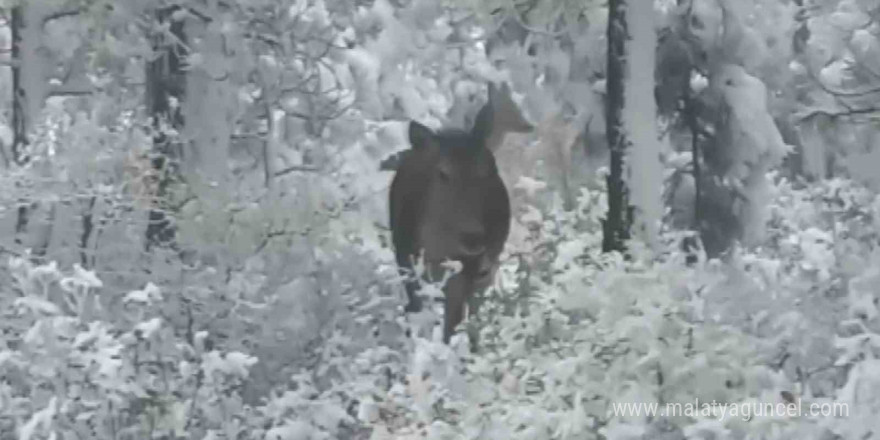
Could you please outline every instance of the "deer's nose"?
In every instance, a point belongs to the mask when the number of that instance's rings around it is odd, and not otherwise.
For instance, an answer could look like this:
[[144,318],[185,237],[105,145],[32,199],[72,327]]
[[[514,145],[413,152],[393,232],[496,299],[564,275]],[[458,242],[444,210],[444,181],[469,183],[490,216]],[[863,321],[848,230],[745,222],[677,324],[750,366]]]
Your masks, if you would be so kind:
[[486,248],[485,243],[486,240],[484,231],[480,230],[473,230],[471,231],[466,231],[461,233],[459,237],[459,241],[463,253],[468,256],[472,256],[479,255],[485,252]]
[[487,278],[491,275],[492,271],[492,267],[486,266],[488,267],[480,267],[478,270],[477,275],[477,279],[483,279]]
[[479,283],[491,283],[493,277],[497,266],[497,261],[485,254],[479,257],[478,257],[475,263],[475,271],[476,275],[475,280]]

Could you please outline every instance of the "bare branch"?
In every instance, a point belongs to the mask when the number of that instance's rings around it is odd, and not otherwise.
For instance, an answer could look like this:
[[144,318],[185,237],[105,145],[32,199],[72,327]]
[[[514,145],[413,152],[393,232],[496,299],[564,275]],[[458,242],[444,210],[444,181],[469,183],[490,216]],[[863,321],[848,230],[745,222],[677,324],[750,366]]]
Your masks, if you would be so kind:
[[50,97],[60,97],[65,96],[69,97],[74,96],[86,96],[91,95],[95,93],[96,89],[90,86],[83,87],[79,87],[71,85],[60,85],[54,87],[50,89],[47,96]]
[[842,97],[860,97],[868,95],[880,93],[880,86],[871,87],[858,90],[835,90],[820,82],[820,86],[825,92],[835,96]]
[[296,166],[292,166],[278,171],[273,176],[278,177],[295,172],[316,172],[320,170],[319,168],[313,166],[300,165]]
[[47,15],[43,18],[42,25],[44,26],[50,22],[56,20],[74,16],[78,15],[83,12],[84,12],[84,8],[75,8],[68,10],[61,10]]
[[860,97],[873,94],[880,93],[880,86],[867,87],[860,90],[837,90],[825,84],[813,70],[808,68],[806,72],[808,77],[814,81],[823,91],[837,98],[852,97]]
[[880,114],[880,107],[866,107],[864,108],[857,108],[838,111],[818,108],[807,111],[800,114],[795,118],[799,121],[802,121],[821,115],[827,116],[833,118],[840,118],[853,117],[861,115]]
[[206,23],[212,23],[213,19],[206,13],[200,11],[191,6],[186,8],[187,12],[196,17]]
[[231,135],[231,139],[235,140],[254,139],[262,139],[267,136],[267,132],[255,132],[251,133],[243,133],[235,134]]
[[277,176],[273,173],[272,166],[272,156],[275,152],[274,148],[275,144],[275,139],[277,135],[277,129],[272,112],[271,104],[265,101],[265,109],[267,116],[267,120],[266,118],[268,135],[263,140],[263,146],[262,151],[265,177],[264,178],[264,183],[267,189],[272,189],[273,177]]

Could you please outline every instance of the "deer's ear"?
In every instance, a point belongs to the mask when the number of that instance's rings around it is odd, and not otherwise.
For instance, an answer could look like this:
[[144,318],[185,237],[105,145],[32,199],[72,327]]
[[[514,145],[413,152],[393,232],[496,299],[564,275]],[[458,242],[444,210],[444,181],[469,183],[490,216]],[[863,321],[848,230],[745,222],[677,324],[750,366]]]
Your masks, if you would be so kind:
[[433,131],[429,128],[420,123],[415,121],[411,121],[409,126],[408,133],[409,139],[412,146],[415,149],[425,148],[431,144],[434,136]]
[[500,147],[507,133],[528,133],[534,130],[533,125],[528,122],[520,109],[513,100],[509,86],[504,82],[499,88],[490,82],[488,89],[488,101],[478,114],[472,132],[477,138],[482,139],[487,148],[494,151]]
[[483,142],[487,141],[491,135],[493,127],[494,117],[494,110],[491,102],[487,102],[480,110],[475,118],[473,127],[472,127],[471,132],[473,136]]
[[529,133],[533,131],[534,127],[525,117],[522,111],[514,101],[512,96],[512,92],[508,84],[509,83],[503,82],[500,88],[490,83],[489,90],[489,101],[495,110],[495,115],[498,120],[499,125],[507,132],[522,133]]

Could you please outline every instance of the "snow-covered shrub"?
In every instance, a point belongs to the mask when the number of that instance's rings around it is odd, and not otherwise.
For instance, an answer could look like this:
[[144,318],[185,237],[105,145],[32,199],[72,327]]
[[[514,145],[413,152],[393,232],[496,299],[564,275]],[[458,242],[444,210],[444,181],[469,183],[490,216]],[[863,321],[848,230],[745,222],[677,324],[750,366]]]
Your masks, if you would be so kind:
[[[73,271],[62,271],[54,264],[38,266],[23,259],[14,259],[7,265],[14,282],[6,286],[0,298],[2,341],[0,348],[0,426],[0,438],[25,440],[45,438],[175,438],[196,435],[200,437],[215,432],[238,435],[252,422],[239,393],[256,358],[239,351],[219,351],[206,345],[209,335],[197,328],[174,328],[163,316],[162,304],[169,294],[151,284],[120,297],[110,298],[102,292],[102,282],[91,272],[74,265]],[[107,311],[110,306],[119,312],[108,319]]]
[[[378,408],[388,390],[404,376],[405,352],[381,346],[364,347],[364,337],[353,341],[350,330],[335,332],[313,351],[311,368],[301,368],[282,382],[268,384],[276,389],[259,402],[251,403],[245,394],[260,361],[246,350],[228,349],[241,343],[235,332],[267,339],[271,336],[247,331],[245,322],[231,328],[225,338],[211,333],[193,319],[197,305],[172,298],[177,295],[149,283],[144,288],[116,296],[92,273],[77,265],[70,271],[61,271],[56,264],[38,265],[17,257],[7,264],[11,280],[0,298],[0,378],[0,439],[79,438],[230,438],[255,439],[320,438],[363,438],[364,422],[374,419],[370,408]],[[202,306],[223,306],[215,291],[213,303],[206,298]],[[190,321],[180,322],[177,313],[189,316]]]
[[[704,261],[688,264],[674,237],[666,237],[670,247],[660,259],[625,261],[599,253],[597,227],[583,212],[537,213],[527,217],[533,242],[516,242],[486,311],[481,354],[460,358],[453,350],[423,345],[414,354],[429,359],[430,367],[412,362],[408,386],[390,397],[411,423],[401,426],[399,417],[372,418],[375,438],[656,438],[777,438],[869,435],[877,405],[874,366],[876,354],[876,270],[874,196],[847,182],[828,182],[807,190],[775,178],[769,245],[752,252],[737,251],[729,262]],[[841,413],[827,415],[720,417],[720,410],[666,417],[615,413],[615,405],[629,403],[686,404],[693,402],[750,405],[799,403],[804,413],[811,404],[835,406]],[[835,251],[837,246],[848,246],[847,257]],[[520,256],[516,250],[528,243],[530,251]],[[580,201],[588,207],[589,194]],[[836,225],[838,233],[825,232]],[[859,244],[846,241],[857,236]]]

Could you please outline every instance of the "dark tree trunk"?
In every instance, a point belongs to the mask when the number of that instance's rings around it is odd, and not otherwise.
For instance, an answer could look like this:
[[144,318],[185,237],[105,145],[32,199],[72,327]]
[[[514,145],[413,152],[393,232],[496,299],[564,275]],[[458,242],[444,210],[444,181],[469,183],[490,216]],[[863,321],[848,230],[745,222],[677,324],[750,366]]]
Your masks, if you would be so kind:
[[695,188],[695,196],[692,229],[699,230],[702,224],[701,205],[702,187],[701,183],[703,178],[702,174],[700,148],[701,135],[700,124],[698,117],[698,108],[696,104],[696,98],[688,88],[684,96],[684,104],[683,111],[686,122],[691,133],[692,172]]
[[697,235],[684,238],[683,245],[683,250],[687,253],[686,262],[693,265],[698,259],[697,254],[699,246],[697,242],[698,238],[702,234],[704,227],[702,209],[702,185],[703,174],[701,163],[701,133],[698,112],[697,99],[689,88],[689,75],[683,79],[682,90],[686,91],[683,97],[684,104],[682,110],[684,119],[691,133],[692,173],[694,184],[693,216],[691,220],[690,228]]
[[[154,59],[147,64],[147,104],[153,119],[154,132],[151,165],[157,178],[153,205],[149,213],[146,234],[146,246],[147,250],[154,246],[168,246],[174,248],[176,229],[173,222],[174,211],[172,202],[168,199],[172,185],[180,181],[179,162],[182,153],[180,142],[171,132],[180,133],[185,125],[180,104],[184,101],[185,91],[185,42],[184,21],[179,20],[170,22],[169,35],[159,34],[153,36]],[[178,7],[174,6],[161,9],[156,12],[156,20],[161,25],[169,23]]]
[[[12,64],[12,123],[13,137],[11,151],[13,162],[17,165],[23,165],[26,161],[25,149],[28,143],[25,107],[26,98],[24,89],[21,80],[21,69],[19,65],[21,50],[21,31],[24,24],[22,6],[16,6],[11,9],[10,29],[11,35],[11,58],[14,62]],[[26,200],[19,200],[19,205],[17,209],[17,216],[15,226],[15,244],[23,245],[23,235],[26,233],[30,208]]]
[[607,178],[608,194],[608,212],[603,225],[603,252],[625,251],[625,243],[630,237],[630,228],[633,210],[629,203],[629,197],[624,174],[625,167],[624,160],[631,143],[623,129],[624,84],[627,67],[626,42],[629,37],[626,19],[626,0],[609,0],[608,5],[609,14],[607,34],[608,45],[606,91],[606,130],[610,152],[610,173]]
[[88,245],[94,229],[93,215],[97,199],[96,195],[89,198],[89,199],[84,210],[82,221],[82,233],[80,237],[80,255],[81,265],[85,268],[90,267],[89,261],[90,263]]
[[12,7],[11,13],[10,28],[12,42],[11,46],[12,72],[12,118],[13,132],[12,155],[14,162],[19,165],[25,162],[25,149],[28,143],[25,104],[26,100],[25,91],[22,86],[21,79],[21,69],[19,65],[21,58],[21,31],[24,24],[22,6]]

